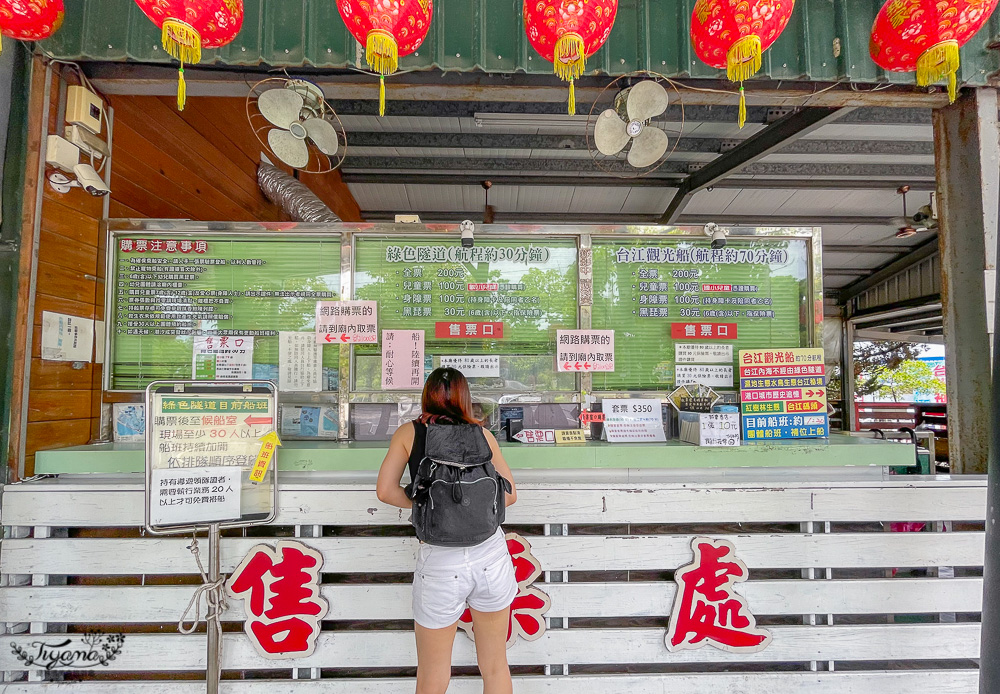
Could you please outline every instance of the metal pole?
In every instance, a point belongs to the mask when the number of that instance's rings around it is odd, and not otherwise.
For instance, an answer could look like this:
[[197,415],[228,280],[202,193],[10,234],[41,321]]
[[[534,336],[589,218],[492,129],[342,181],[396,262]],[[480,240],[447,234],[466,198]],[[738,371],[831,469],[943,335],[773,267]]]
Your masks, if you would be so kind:
[[[1000,329],[992,335],[992,394],[991,401],[992,411],[987,470],[988,476],[986,526],[986,543],[984,565],[984,588],[981,633],[980,694],[993,694],[1000,691],[1000,527],[998,523],[1000,519],[1000,428],[997,424],[1000,413]],[[1000,317],[1000,282],[993,291],[998,300],[994,307],[995,317]]]
[[[221,606],[213,600],[209,600],[209,615],[206,621],[207,641],[207,665],[206,669],[207,689],[207,694],[219,694],[221,671],[221,655],[222,651],[221,636]],[[220,527],[217,522],[210,525],[208,538],[209,546],[209,581],[214,584],[220,579]]]

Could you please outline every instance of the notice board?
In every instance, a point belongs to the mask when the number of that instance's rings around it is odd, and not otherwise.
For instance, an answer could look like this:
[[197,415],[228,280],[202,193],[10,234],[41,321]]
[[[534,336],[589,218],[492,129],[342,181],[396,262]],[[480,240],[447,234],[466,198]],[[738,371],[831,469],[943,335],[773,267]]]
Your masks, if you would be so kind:
[[[252,337],[252,378],[277,381],[279,372],[279,331],[314,331],[317,301],[340,300],[341,240],[335,235],[314,236],[300,235],[217,233],[174,235],[146,231],[138,233],[114,234],[110,241],[107,387],[111,390],[139,391],[155,380],[184,380],[194,378],[192,363],[196,340],[210,336],[215,341]],[[323,390],[337,390],[339,347],[323,346]]]
[[[380,236],[355,239],[354,282],[356,299],[378,301],[380,327],[385,330],[424,329],[428,358],[463,355],[497,355],[500,359],[499,376],[474,377],[473,385],[520,390],[571,390],[576,387],[573,374],[557,374],[554,368],[556,331],[577,327],[578,260],[576,239],[544,238],[476,241],[473,248],[463,248],[458,237]],[[381,346],[357,346],[355,350],[355,389],[380,390]]]
[[[807,239],[773,238],[730,238],[724,249],[711,249],[709,239],[626,237],[593,241],[593,273],[594,283],[593,328],[615,330],[615,371],[592,376],[595,391],[664,390],[677,385],[676,362],[693,363],[693,344],[705,345],[705,364],[720,364],[719,354],[729,355],[726,363],[736,368],[735,354],[741,349],[808,346],[811,315],[810,308],[810,247]],[[685,345],[679,359],[675,352],[675,344]]]

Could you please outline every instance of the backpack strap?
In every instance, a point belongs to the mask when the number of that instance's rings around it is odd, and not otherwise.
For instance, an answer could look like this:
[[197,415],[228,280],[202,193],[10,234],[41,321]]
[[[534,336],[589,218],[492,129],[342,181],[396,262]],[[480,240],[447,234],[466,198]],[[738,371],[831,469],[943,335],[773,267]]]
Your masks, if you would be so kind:
[[427,425],[417,420],[413,421],[414,431],[414,438],[407,464],[411,482],[415,477],[419,465],[425,456],[427,429]]

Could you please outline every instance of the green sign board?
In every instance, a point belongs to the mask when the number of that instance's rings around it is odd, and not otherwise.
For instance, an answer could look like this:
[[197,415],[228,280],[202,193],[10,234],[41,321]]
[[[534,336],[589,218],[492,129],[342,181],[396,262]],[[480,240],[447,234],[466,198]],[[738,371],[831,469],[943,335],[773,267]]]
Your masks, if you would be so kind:
[[[277,381],[279,331],[313,331],[317,300],[339,300],[341,255],[339,238],[202,234],[197,236],[174,237],[148,233],[114,236],[113,263],[108,281],[112,283],[108,375],[111,390],[140,390],[154,380],[179,380],[215,377],[217,368],[215,354],[195,354],[195,339],[207,336],[235,339],[253,337],[252,372],[248,377]],[[336,389],[339,349],[324,346],[325,389]]]
[[[808,346],[809,333],[809,244],[803,239],[730,239],[724,249],[711,249],[709,240],[677,238],[641,239],[635,238],[593,241],[594,306],[593,329],[614,329],[616,354],[614,373],[594,373],[593,388],[597,391],[636,390],[666,390],[680,384],[677,373],[732,381],[728,388],[738,388],[738,372],[728,374],[728,367],[736,367],[736,353],[741,349]],[[675,357],[675,346],[681,342],[693,357],[683,362]],[[726,355],[722,364],[718,358],[704,358],[713,353]],[[722,381],[710,383],[713,387],[726,389]],[[719,369],[728,364],[726,376]]]
[[[556,374],[554,364],[556,330],[576,328],[578,271],[576,239],[543,239],[477,240],[474,247],[464,248],[457,237],[440,238],[426,237],[366,237],[355,240],[355,299],[378,301],[380,329],[424,329],[428,357],[459,355],[500,355],[500,376],[476,378],[472,385],[519,390],[574,390],[576,381],[572,374]],[[357,346],[356,355],[355,389],[360,390],[380,389],[380,346]]]

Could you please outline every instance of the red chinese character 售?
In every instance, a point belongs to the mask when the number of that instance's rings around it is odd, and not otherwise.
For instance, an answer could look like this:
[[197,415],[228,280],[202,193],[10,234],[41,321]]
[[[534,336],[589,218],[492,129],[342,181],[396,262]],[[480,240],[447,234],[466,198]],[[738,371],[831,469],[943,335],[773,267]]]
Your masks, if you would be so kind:
[[322,565],[322,554],[296,541],[281,541],[273,551],[269,545],[257,545],[248,554],[226,582],[227,592],[235,598],[244,600],[247,617],[244,628],[259,653],[266,658],[299,658],[311,655],[321,628],[321,621],[328,611],[328,602],[320,596],[319,576]]
[[[518,591],[510,607],[507,643],[508,649],[516,643],[518,636],[530,642],[539,639],[546,630],[544,615],[550,609],[551,600],[548,595],[532,585],[543,572],[539,562],[533,555],[529,542],[517,533],[506,533],[506,543],[514,566],[515,576],[518,586]],[[467,608],[459,619],[459,626],[474,640],[473,625],[471,611]]]
[[726,541],[697,536],[691,543],[695,561],[675,571],[677,590],[666,636],[666,647],[671,651],[700,648],[708,644],[729,652],[756,652],[765,648],[773,638],[768,630],[757,628],[755,617],[751,613],[744,597],[734,592],[734,583],[747,580],[748,569],[735,555],[733,545]]

